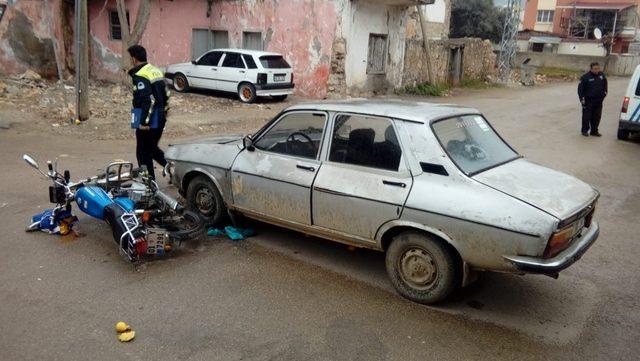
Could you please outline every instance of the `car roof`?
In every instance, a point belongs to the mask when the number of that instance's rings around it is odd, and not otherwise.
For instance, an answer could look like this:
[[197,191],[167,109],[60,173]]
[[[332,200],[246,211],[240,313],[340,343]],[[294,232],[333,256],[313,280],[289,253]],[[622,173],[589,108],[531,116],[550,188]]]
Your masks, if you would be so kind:
[[374,99],[348,99],[350,100],[327,101],[303,103],[291,106],[286,110],[311,110],[341,112],[356,113],[393,118],[424,123],[428,123],[434,120],[467,114],[481,114],[477,109],[450,104],[442,104],[425,102],[409,101],[389,99],[380,100]]
[[247,49],[231,48],[223,48],[219,49],[212,49],[208,52],[216,51],[223,52],[234,52],[238,53],[251,55],[259,57],[262,56],[282,56],[282,54],[278,54],[278,53]]

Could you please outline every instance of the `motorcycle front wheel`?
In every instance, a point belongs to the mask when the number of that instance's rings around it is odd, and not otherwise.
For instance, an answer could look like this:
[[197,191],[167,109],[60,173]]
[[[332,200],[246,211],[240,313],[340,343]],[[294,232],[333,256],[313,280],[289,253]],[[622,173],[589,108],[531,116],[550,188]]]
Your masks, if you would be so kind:
[[199,215],[193,212],[185,210],[179,215],[162,217],[154,220],[151,222],[152,226],[161,228],[167,231],[167,234],[170,240],[180,242],[190,240],[197,239],[203,236],[205,232],[205,227],[204,222]]

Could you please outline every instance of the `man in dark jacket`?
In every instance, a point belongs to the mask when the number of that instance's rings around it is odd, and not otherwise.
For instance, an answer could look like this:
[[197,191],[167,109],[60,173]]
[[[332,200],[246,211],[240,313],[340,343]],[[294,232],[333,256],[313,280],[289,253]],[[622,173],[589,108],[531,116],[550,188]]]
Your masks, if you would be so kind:
[[583,136],[589,136],[589,131],[591,136],[601,136],[598,129],[601,118],[603,103],[608,91],[608,82],[598,63],[592,63],[590,66],[590,71],[582,76],[578,88],[578,93],[580,101],[582,105],[582,127],[581,131]]
[[132,59],[133,67],[129,72],[133,83],[133,98],[132,127],[136,128],[136,157],[140,166],[146,165],[150,176],[155,178],[153,159],[163,167],[167,164],[162,150],[158,146],[166,122],[166,118],[169,108],[167,91],[163,72],[155,66],[147,63],[147,56],[146,49],[138,44],[127,49]]

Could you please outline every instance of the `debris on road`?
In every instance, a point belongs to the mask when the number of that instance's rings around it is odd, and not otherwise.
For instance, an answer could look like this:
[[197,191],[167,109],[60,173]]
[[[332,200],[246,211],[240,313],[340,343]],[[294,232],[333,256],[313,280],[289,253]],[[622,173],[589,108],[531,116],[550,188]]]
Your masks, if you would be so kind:
[[118,340],[121,342],[128,342],[134,339],[135,337],[135,331],[131,330],[131,327],[123,321],[120,321],[116,323],[116,330],[118,333]]
[[254,229],[248,228],[244,229],[231,226],[228,226],[223,229],[212,228],[208,230],[207,235],[214,237],[225,237],[225,236],[234,241],[244,240],[246,238],[251,237],[255,235]]

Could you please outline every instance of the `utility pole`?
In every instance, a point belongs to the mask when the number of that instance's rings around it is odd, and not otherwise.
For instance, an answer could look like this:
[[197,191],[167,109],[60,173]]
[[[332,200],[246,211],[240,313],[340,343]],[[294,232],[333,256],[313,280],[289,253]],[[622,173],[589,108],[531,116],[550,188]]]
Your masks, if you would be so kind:
[[88,87],[89,67],[88,25],[87,4],[87,0],[75,0],[75,66],[76,75],[75,79],[76,101],[76,121],[86,121],[89,117],[89,91]]
[[[416,6],[417,11],[419,15],[424,46],[426,55],[426,61],[428,80],[430,84],[435,84],[435,81],[431,64],[431,53],[428,35],[427,26],[426,10],[426,6]],[[434,1],[427,1],[427,3],[433,4]]]

